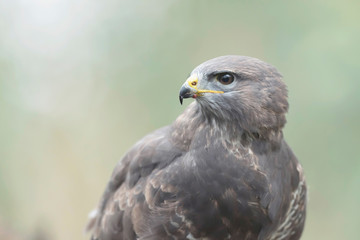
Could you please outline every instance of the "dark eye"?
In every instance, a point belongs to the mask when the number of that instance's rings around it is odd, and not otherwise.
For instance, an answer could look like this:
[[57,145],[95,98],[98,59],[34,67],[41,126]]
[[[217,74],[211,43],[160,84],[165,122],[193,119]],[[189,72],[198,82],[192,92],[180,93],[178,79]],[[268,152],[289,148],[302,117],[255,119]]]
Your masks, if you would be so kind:
[[231,84],[234,80],[234,76],[232,74],[228,73],[221,73],[223,74],[219,74],[217,77],[217,80],[221,83],[225,85],[227,85]]

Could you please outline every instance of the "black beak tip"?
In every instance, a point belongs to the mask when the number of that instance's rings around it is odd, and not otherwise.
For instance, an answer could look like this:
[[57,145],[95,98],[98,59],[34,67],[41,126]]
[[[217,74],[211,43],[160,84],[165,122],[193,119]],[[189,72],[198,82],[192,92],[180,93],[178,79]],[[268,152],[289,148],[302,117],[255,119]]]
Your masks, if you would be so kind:
[[183,96],[180,95],[179,98],[180,103],[182,106],[183,100]]

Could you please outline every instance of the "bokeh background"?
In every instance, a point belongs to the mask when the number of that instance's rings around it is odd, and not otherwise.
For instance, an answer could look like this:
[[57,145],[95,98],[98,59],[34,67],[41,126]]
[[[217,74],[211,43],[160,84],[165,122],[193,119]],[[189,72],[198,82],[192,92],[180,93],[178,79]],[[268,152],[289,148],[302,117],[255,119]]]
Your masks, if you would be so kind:
[[192,69],[201,62],[220,55],[235,54],[257,57],[275,65],[283,74],[289,89],[290,109],[284,135],[305,168],[309,191],[308,215],[303,239],[360,239],[360,161],[359,157],[360,117],[360,26],[360,1],[329,1],[325,0],[301,1],[186,1],[166,0],[162,1],[78,0],[6,0],[0,2],[0,239],[6,239],[4,234],[13,234],[15,239],[32,239],[69,240],[88,239],[83,231],[89,211],[95,207],[115,164],[132,144],[148,132],[172,122],[184,109],[178,102],[178,90]]

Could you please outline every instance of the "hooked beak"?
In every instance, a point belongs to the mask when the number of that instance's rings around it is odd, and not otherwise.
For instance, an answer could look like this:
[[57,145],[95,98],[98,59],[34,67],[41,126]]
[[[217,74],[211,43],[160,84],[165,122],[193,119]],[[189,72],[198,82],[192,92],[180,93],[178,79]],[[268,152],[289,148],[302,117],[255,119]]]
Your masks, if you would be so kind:
[[196,98],[196,96],[197,90],[189,86],[189,85],[186,81],[182,86],[180,90],[179,97],[180,102],[182,105],[184,97],[185,98],[188,98],[193,97],[191,98]]
[[210,90],[202,89],[198,89],[198,77],[195,75],[191,75],[182,86],[180,90],[179,97],[180,103],[182,104],[184,98],[188,98],[192,97],[193,98],[198,98],[196,97],[201,96],[205,93],[225,93],[222,91]]

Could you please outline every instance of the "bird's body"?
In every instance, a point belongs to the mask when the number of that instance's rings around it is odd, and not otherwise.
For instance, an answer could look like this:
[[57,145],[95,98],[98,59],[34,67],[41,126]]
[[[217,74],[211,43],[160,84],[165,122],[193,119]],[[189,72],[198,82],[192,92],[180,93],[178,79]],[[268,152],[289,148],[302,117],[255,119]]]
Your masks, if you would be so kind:
[[[286,89],[276,69],[254,58],[235,56],[225,56],[208,61],[196,68],[192,73],[193,77],[185,83],[180,94],[180,98],[196,95],[197,101],[191,104],[176,120],[172,125],[160,129],[143,138],[128,152],[115,168],[97,211],[89,225],[92,230],[92,239],[111,240],[126,240],[199,239],[214,240],[231,239],[235,240],[266,239],[299,239],[304,226],[306,199],[306,186],[301,166],[283,138],[282,129],[285,123],[285,114],[287,110]],[[197,88],[192,89],[190,85],[196,81]],[[201,90],[204,86],[209,90]]]

